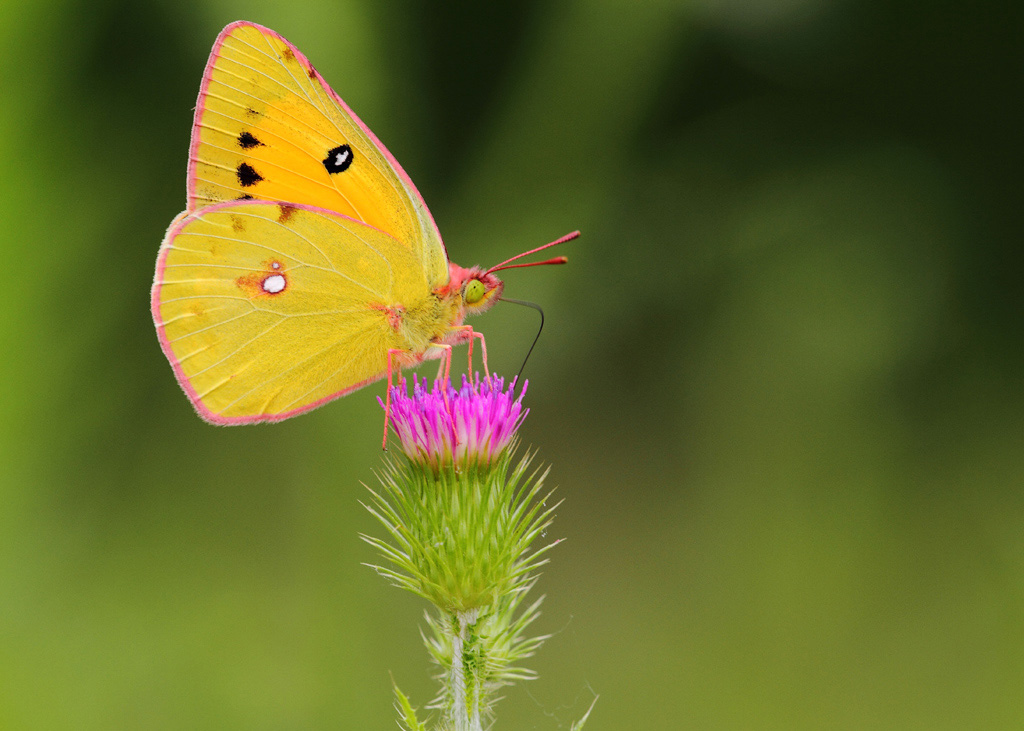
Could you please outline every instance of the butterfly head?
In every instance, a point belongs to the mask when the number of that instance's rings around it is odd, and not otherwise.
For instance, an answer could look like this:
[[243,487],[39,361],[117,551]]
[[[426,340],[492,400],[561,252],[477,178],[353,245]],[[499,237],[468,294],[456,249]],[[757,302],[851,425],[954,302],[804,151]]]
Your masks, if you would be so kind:
[[449,262],[449,282],[446,291],[450,293],[458,292],[461,297],[463,306],[467,314],[478,314],[491,308],[501,297],[504,284],[494,273],[499,270],[552,264],[562,264],[567,262],[567,257],[561,256],[539,262],[519,263],[512,263],[524,257],[542,250],[573,240],[579,236],[579,231],[575,231],[557,240],[515,256],[486,270],[475,267],[467,269]]
[[476,314],[486,311],[496,303],[504,288],[504,283],[496,276],[477,267],[467,269],[451,263],[450,268],[450,286],[452,290],[460,293],[463,304],[468,314]]

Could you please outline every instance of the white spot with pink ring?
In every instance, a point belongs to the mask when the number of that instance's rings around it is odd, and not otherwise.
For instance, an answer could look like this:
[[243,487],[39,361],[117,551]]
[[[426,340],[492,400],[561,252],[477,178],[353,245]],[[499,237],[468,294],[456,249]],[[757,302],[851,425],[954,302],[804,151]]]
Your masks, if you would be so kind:
[[285,277],[279,274],[275,274],[265,278],[262,283],[262,287],[265,292],[272,294],[276,294],[280,292],[285,288],[286,282]]

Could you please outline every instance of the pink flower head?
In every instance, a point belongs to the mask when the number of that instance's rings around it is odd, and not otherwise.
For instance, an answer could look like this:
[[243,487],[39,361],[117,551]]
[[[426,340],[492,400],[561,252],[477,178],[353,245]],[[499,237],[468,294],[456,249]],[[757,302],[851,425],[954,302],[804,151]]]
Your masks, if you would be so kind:
[[517,398],[514,394],[515,380],[506,389],[503,377],[491,376],[472,382],[464,374],[461,388],[455,390],[450,381],[435,381],[432,390],[426,390],[427,378],[420,381],[413,377],[413,395],[409,397],[404,379],[398,386],[392,387],[390,423],[401,443],[402,450],[411,461],[429,466],[436,470],[453,464],[458,468],[469,466],[485,466],[493,464],[504,454],[529,410],[522,407],[527,381]]

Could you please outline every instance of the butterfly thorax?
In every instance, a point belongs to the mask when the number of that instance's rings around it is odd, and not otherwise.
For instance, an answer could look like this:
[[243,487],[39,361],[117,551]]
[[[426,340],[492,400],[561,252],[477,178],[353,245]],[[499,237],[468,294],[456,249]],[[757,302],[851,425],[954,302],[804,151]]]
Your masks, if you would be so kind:
[[400,324],[395,330],[401,341],[400,348],[410,353],[421,354],[428,350],[432,344],[450,342],[453,329],[461,325],[465,315],[465,310],[459,293],[443,294],[435,292],[420,300],[402,308]]

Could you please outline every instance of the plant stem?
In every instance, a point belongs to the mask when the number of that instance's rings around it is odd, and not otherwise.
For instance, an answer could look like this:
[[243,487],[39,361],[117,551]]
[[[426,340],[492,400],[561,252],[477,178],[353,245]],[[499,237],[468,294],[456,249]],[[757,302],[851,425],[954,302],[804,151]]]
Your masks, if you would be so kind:
[[457,628],[452,637],[452,661],[449,679],[449,686],[452,697],[451,715],[453,728],[457,731],[482,731],[481,712],[482,701],[481,694],[482,688],[475,636],[470,634],[470,627],[476,623],[479,615],[479,609],[473,609],[468,611],[455,613]]

